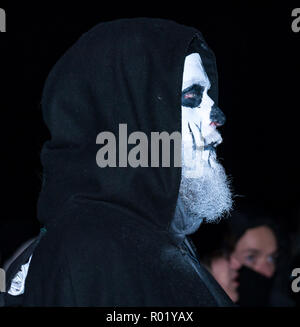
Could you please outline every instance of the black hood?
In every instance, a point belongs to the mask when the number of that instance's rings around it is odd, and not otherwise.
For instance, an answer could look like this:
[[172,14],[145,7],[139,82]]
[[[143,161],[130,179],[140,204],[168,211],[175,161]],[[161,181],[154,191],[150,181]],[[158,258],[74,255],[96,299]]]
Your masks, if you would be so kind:
[[[44,144],[41,155],[44,172],[44,180],[38,204],[38,218],[45,226],[33,254],[26,280],[26,288],[21,304],[25,306],[89,306],[112,307],[131,306],[231,306],[231,301],[214,279],[197,261],[195,253],[186,235],[173,233],[170,224],[174,216],[181,176],[181,168],[114,167],[100,168],[95,161],[100,145],[95,143],[99,132],[109,131],[118,137],[119,123],[127,124],[129,134],[136,131],[144,132],[150,138],[152,132],[181,132],[181,87],[185,55],[191,51],[199,51],[213,86],[211,97],[216,101],[216,71],[214,57],[207,47],[200,33],[193,28],[182,26],[174,22],[157,19],[142,18],[137,19],[126,19],[100,24],[81,37],[56,64],[47,79],[42,98],[42,106],[44,118],[52,137]],[[28,260],[28,252],[21,260]]]
[[200,32],[194,28],[181,25],[175,22],[161,19],[136,18],[118,20],[99,24],[83,35],[79,39],[62,57],[55,65],[48,76],[42,95],[42,108],[44,120],[51,134],[51,139],[44,143],[41,154],[41,160],[43,168],[43,183],[38,203],[38,218],[42,224],[49,228],[53,225],[59,224],[68,211],[75,204],[85,206],[90,202],[96,203],[101,207],[120,210],[138,219],[142,219],[163,230],[168,230],[174,214],[181,177],[181,168],[169,167],[149,168],[115,167],[99,168],[96,162],[96,154],[101,146],[95,142],[99,132],[109,131],[118,136],[119,124],[127,124],[128,135],[135,131],[144,132],[150,140],[150,132],[181,132],[181,88],[185,56],[191,52],[199,52],[211,82],[210,97],[217,103],[217,72],[214,54],[208,47]]

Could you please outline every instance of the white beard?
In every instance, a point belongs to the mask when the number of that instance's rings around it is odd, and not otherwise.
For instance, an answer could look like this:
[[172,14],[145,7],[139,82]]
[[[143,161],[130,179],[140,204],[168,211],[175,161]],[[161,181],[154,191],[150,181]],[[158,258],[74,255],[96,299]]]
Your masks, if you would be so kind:
[[185,177],[185,166],[182,167],[182,177],[179,191],[180,207],[181,215],[178,215],[178,207],[174,223],[177,225],[177,232],[179,229],[186,234],[190,234],[196,231],[204,218],[208,222],[218,222],[223,217],[230,212],[232,205],[232,197],[229,179],[227,177],[223,167],[217,160],[214,155],[210,155],[208,161],[201,161],[202,171],[202,176],[195,178]]
[[186,56],[184,67],[182,90],[183,99],[197,99],[197,92],[195,87],[201,87],[202,93],[200,101],[189,103],[182,99],[182,172],[181,183],[174,218],[171,224],[172,229],[178,233],[190,234],[196,231],[204,218],[208,222],[217,222],[225,215],[230,212],[232,205],[232,197],[228,178],[222,165],[218,163],[214,149],[222,142],[222,138],[216,127],[223,124],[225,122],[212,121],[212,110],[218,110],[214,106],[214,102],[208,94],[210,87],[210,82],[203,65],[200,55],[196,52]]

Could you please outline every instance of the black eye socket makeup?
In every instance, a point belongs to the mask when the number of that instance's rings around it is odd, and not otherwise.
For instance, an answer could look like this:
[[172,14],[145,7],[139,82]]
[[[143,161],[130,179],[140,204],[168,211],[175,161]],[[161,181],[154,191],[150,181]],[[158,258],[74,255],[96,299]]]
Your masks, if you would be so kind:
[[198,84],[193,84],[193,85],[187,88],[182,91],[182,95],[181,100],[182,106],[193,108],[198,107],[200,104],[201,103],[204,90],[204,87]]

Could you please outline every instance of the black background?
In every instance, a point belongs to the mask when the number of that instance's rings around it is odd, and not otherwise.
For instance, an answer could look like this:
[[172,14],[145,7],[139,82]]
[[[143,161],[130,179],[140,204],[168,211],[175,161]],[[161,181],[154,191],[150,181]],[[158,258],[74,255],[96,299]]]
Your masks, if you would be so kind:
[[24,241],[37,233],[40,227],[36,217],[36,204],[40,188],[42,169],[38,158],[42,144],[49,136],[43,123],[39,104],[44,82],[52,66],[81,35],[100,22],[126,17],[155,17],[171,19],[199,29],[216,55],[219,74],[219,107],[226,113],[227,121],[221,130],[224,141],[218,149],[218,154],[228,174],[232,177],[235,194],[241,195],[239,199],[264,206],[291,232],[296,229],[299,217],[298,131],[300,122],[299,117],[300,33],[294,33],[291,28],[293,8],[300,7],[299,3],[288,2],[255,4],[246,2],[212,2],[192,1],[167,3],[143,2],[128,2],[124,4],[95,1],[91,4],[84,2],[63,7],[54,3],[12,5],[1,1],[0,6],[6,10],[7,22],[7,33],[0,33],[1,101],[1,202],[0,243],[3,261]]

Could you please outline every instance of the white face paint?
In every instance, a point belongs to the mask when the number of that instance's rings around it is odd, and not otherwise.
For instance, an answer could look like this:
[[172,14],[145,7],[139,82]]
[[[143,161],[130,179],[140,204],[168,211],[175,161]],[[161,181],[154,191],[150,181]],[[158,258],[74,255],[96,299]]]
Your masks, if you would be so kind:
[[210,82],[202,64],[201,58],[198,53],[192,53],[185,59],[182,89],[183,96],[182,107],[182,122],[183,162],[186,177],[195,178],[202,176],[207,165],[211,166],[214,162],[216,152],[211,149],[222,142],[222,138],[211,118],[211,113],[214,103],[207,93],[210,87]]
[[224,114],[214,105],[214,101],[208,96],[208,91],[210,87],[210,82],[203,66],[201,58],[198,53],[192,53],[186,57],[185,61],[182,88],[182,176],[175,216],[172,225],[173,230],[179,233],[190,234],[196,231],[205,217],[207,221],[214,221],[220,218],[226,213],[230,211],[232,204],[232,199],[228,180],[223,167],[217,161],[216,156],[215,147],[222,142],[222,137],[215,127],[223,124],[225,120]]

